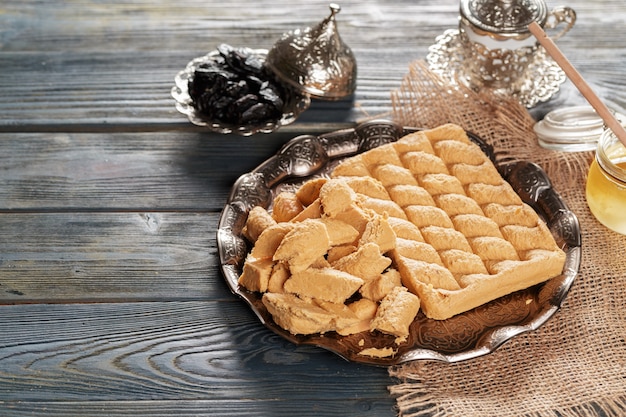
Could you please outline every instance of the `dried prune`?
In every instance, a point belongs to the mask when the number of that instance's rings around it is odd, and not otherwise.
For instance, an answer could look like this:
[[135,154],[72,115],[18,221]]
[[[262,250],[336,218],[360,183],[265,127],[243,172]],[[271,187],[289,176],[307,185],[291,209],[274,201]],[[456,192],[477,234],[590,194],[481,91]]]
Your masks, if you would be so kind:
[[265,86],[267,87],[259,89],[259,94],[267,103],[272,104],[275,108],[279,109],[283,108],[284,102],[280,95],[280,92],[270,86]]
[[254,51],[248,48],[233,48],[232,46],[225,44],[220,44],[217,49],[229,67],[233,70],[244,75],[251,74],[260,75],[263,69],[263,62],[254,52]]
[[230,83],[225,87],[224,91],[227,96],[232,97],[241,97],[247,94],[250,90],[247,82],[243,80],[238,81],[240,82],[234,83]]
[[269,69],[264,66],[264,58],[254,51],[247,48],[235,48],[226,44],[218,45],[219,55],[215,55],[213,59],[198,66],[189,81],[188,90],[196,110],[211,120],[228,125],[249,126],[267,123],[275,123],[280,119],[286,99],[287,90],[276,79]]
[[272,111],[268,105],[264,103],[256,103],[245,110],[242,114],[241,122],[245,124],[250,123],[257,123],[262,121],[272,116]]

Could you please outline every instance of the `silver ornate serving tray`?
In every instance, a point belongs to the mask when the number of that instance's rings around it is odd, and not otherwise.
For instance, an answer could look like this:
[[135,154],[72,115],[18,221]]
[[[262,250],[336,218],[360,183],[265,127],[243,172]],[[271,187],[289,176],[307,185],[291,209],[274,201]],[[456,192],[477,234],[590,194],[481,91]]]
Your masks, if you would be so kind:
[[271,209],[274,196],[284,190],[294,190],[304,182],[314,177],[327,176],[342,159],[394,141],[417,129],[402,127],[389,121],[369,121],[356,127],[315,136],[307,135],[295,137],[284,145],[276,154],[252,171],[241,176],[234,185],[219,222],[217,240],[222,271],[230,289],[247,303],[265,326],[293,343],[319,346],[333,352],[350,361],[375,365],[389,365],[423,359],[457,362],[489,353],[516,335],[536,329],[556,313],[567,294],[578,273],[581,259],[581,234],[577,218],[568,208],[553,188],[549,179],[540,167],[530,162],[516,161],[509,156],[495,154],[492,147],[473,134],[468,133],[497,166],[500,172],[522,198],[546,221],[558,243],[566,252],[566,262],[562,274],[543,283],[498,299],[472,310],[443,321],[428,319],[420,312],[411,326],[407,342],[399,346],[395,356],[379,358],[359,355],[364,348],[394,346],[394,337],[376,332],[366,332],[343,337],[334,332],[310,335],[294,335],[276,325],[261,301],[261,294],[248,291],[238,286],[238,278],[250,246],[241,233],[249,210],[258,205]]

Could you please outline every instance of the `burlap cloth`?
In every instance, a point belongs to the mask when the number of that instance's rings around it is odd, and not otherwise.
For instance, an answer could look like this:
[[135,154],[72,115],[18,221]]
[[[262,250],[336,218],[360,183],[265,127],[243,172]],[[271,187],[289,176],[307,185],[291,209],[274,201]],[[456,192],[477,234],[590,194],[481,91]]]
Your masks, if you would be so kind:
[[588,165],[593,157],[593,152],[569,153],[545,150],[539,146],[532,128],[534,121],[525,108],[512,98],[501,99],[489,94],[478,94],[466,89],[452,89],[428,70],[424,62],[418,61],[411,64],[400,88],[392,92],[392,118],[404,125],[431,128],[449,121],[477,134],[493,145],[497,152],[507,152],[520,159],[536,162],[547,172],[556,190],[579,219],[583,237],[581,270],[561,309],[545,324],[537,330],[514,337],[494,352],[478,358],[454,364],[431,361],[418,361],[389,368],[389,373],[397,383],[388,388],[396,399],[398,414],[402,416],[496,416],[500,417],[515,416],[626,416],[626,237],[610,231],[597,222],[588,209],[585,198],[585,184]]

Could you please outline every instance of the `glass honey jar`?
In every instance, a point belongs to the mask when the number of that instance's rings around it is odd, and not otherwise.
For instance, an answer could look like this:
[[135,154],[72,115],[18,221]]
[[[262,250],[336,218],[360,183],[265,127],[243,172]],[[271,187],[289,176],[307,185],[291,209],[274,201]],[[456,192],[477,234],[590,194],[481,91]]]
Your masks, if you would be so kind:
[[618,233],[626,235],[626,148],[610,129],[606,129],[599,139],[595,157],[589,169],[586,187],[586,197],[589,208],[598,221],[608,228]]

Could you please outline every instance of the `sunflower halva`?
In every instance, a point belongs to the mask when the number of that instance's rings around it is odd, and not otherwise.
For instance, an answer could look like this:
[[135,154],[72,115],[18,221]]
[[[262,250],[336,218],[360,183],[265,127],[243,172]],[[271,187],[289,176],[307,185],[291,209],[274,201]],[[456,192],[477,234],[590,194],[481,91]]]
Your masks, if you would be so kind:
[[524,203],[477,145],[471,142],[463,129],[456,125],[448,124],[434,129],[412,133],[398,140],[344,160],[333,170],[331,177],[309,180],[294,193],[284,192],[276,196],[271,213],[258,206],[251,210],[243,233],[254,245],[244,264],[239,283],[248,290],[262,292],[262,301],[278,325],[296,335],[335,331],[343,335],[374,330],[397,336],[400,341],[408,336],[409,328],[420,308],[428,318],[443,320],[505,295],[547,280],[562,272],[565,256],[547,227],[534,210]]

